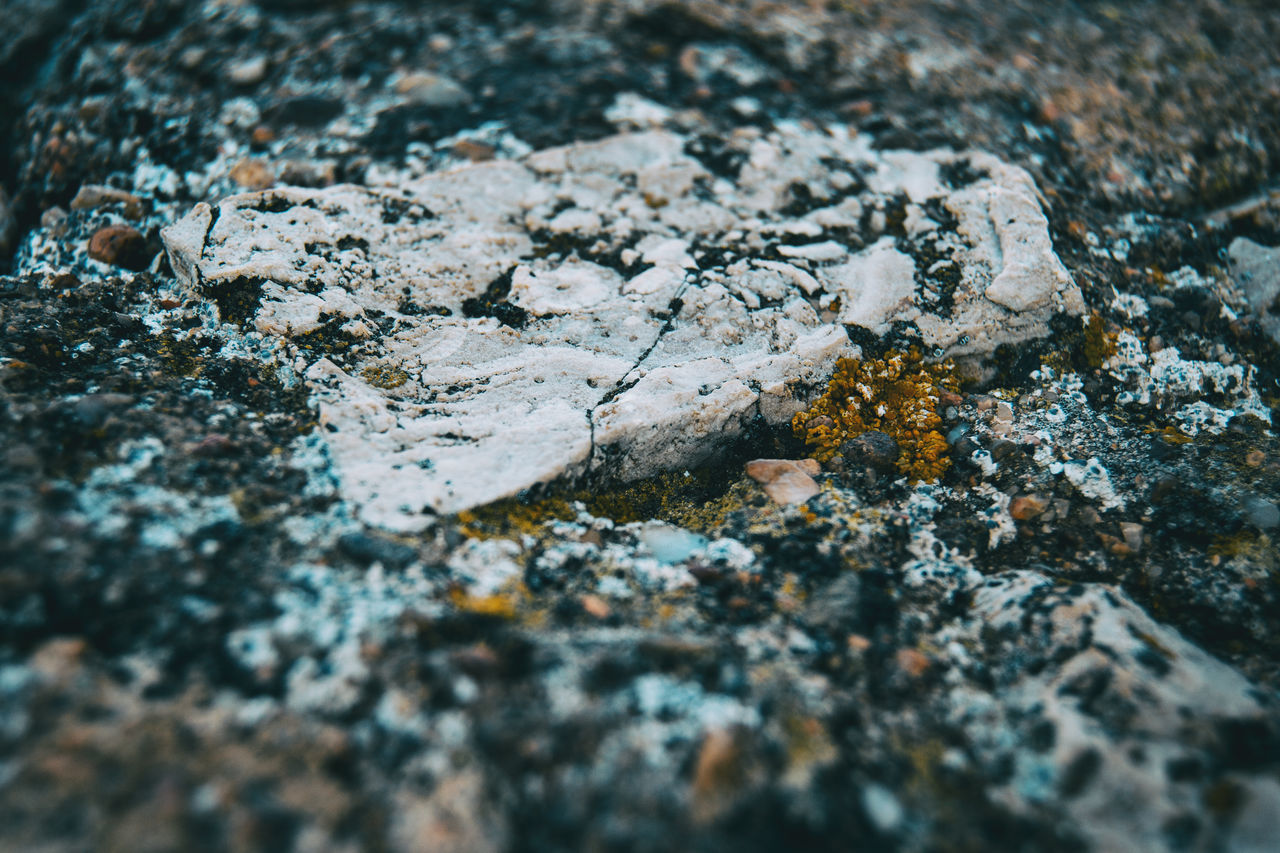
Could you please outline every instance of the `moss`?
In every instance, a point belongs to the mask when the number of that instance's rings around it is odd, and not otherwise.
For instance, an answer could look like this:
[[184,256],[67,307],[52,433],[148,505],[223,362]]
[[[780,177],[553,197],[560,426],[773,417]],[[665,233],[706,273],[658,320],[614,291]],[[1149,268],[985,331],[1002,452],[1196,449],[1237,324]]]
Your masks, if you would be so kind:
[[1106,361],[1116,354],[1116,343],[1117,335],[1107,331],[1105,323],[1101,315],[1095,311],[1089,317],[1085,326],[1082,345],[1085,362],[1090,369],[1100,369]]
[[807,411],[796,414],[792,424],[795,434],[804,441],[820,462],[833,457],[845,442],[867,431],[879,430],[894,438],[901,450],[897,465],[900,472],[914,480],[937,480],[950,466],[947,441],[939,430],[941,420],[937,412],[939,396],[943,391],[957,392],[959,383],[953,362],[925,364],[918,350],[905,353],[890,351],[883,358],[859,361],[847,359],[840,360],[825,392]]
[[525,534],[537,536],[544,533],[543,525],[551,520],[570,521],[578,516],[574,504],[581,503],[590,514],[622,524],[653,519],[665,521],[699,532],[711,532],[722,526],[730,513],[743,507],[755,493],[754,485],[737,474],[738,468],[709,467],[690,471],[668,472],[638,481],[604,489],[580,488],[565,484],[552,485],[541,496],[509,498],[458,513],[455,518],[463,535],[474,538],[512,538]]

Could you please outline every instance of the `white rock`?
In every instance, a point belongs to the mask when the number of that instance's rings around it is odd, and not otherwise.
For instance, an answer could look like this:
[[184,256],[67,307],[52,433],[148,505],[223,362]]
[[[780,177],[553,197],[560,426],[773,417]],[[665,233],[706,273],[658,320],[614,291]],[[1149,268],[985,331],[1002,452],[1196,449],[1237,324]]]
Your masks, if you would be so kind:
[[[1054,255],[1030,176],[985,154],[874,152],[862,137],[795,127],[731,137],[748,158],[736,181],[713,175],[685,151],[686,137],[657,129],[535,152],[521,159],[468,164],[387,188],[272,189],[199,205],[163,234],[178,280],[196,294],[262,288],[252,327],[279,340],[274,357],[291,366],[301,353],[293,338],[339,328],[362,340],[359,350],[303,363],[343,492],[365,521],[399,530],[421,530],[435,513],[450,513],[516,493],[536,484],[593,470],[624,480],[700,463],[757,417],[782,424],[821,390],[838,357],[856,355],[842,324],[855,323],[880,333],[896,321],[915,322],[926,345],[958,354],[991,352],[997,345],[1046,334],[1054,311],[1082,311],[1081,296]],[[843,231],[899,193],[919,205],[942,204],[957,218],[957,231],[931,233],[962,272],[947,313],[930,312],[908,244],[874,232],[851,247]],[[940,181],[940,166],[963,159],[988,176],[953,191]],[[784,212],[799,181],[812,199],[837,199],[801,217]],[[387,389],[368,381],[369,368],[396,371],[404,380]],[[850,196],[858,174],[869,174],[870,189]],[[840,316],[824,320],[822,311],[838,298]],[[913,233],[935,226],[919,215]],[[577,251],[556,248],[566,235]]]

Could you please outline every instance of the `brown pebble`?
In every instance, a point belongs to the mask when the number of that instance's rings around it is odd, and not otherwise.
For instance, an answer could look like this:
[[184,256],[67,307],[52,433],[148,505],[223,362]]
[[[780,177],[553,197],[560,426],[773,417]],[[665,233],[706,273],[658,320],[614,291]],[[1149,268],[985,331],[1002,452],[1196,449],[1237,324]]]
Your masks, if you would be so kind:
[[775,480],[784,473],[793,472],[801,473],[812,477],[821,472],[821,465],[814,459],[791,460],[783,459],[757,459],[746,463],[746,474],[760,483],[766,484]]
[[88,253],[90,257],[101,262],[137,271],[144,269],[150,261],[145,239],[141,233],[132,227],[124,225],[110,225],[97,230],[89,240]]
[[1015,519],[1021,521],[1029,521],[1041,515],[1046,510],[1046,502],[1040,497],[1033,495],[1023,495],[1015,498],[1009,503],[1009,513]]
[[940,408],[953,407],[958,407],[963,404],[964,398],[959,394],[945,389],[940,391],[938,396]]
[[264,190],[270,188],[275,182],[275,176],[265,162],[251,158],[245,158],[238,162],[230,171],[230,177],[238,185],[249,190]]
[[252,130],[250,138],[251,144],[258,146],[264,146],[275,140],[276,134],[274,129],[265,125],[258,125]]
[[611,614],[611,609],[607,602],[599,596],[594,594],[586,594],[581,597],[580,602],[584,611],[594,618],[601,620],[608,618]]
[[1255,449],[1248,452],[1245,457],[1245,464],[1250,467],[1255,468],[1260,467],[1265,459],[1265,455],[1261,450]]
[[128,219],[135,220],[140,218],[143,214],[143,206],[140,198],[130,193],[110,187],[101,185],[83,185],[72,200],[70,206],[72,210],[86,210],[109,204],[122,204],[124,214]]
[[722,729],[714,729],[708,732],[698,752],[691,789],[693,804],[692,812],[696,821],[704,823],[717,818],[731,804],[733,796],[742,781],[742,749],[733,731]]
[[930,663],[929,658],[915,649],[905,648],[899,650],[895,655],[895,662],[903,672],[914,678],[923,674],[929,667]]
[[452,146],[452,153],[456,156],[461,157],[473,162],[482,162],[494,159],[497,150],[491,145],[467,139],[463,139]]

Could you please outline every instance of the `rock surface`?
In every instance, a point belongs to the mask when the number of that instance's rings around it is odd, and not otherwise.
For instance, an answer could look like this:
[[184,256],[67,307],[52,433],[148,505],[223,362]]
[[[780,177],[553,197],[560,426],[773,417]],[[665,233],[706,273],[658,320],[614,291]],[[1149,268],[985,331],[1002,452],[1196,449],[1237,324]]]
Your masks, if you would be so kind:
[[[987,354],[999,346],[1046,335],[1051,316],[1084,311],[1079,291],[1055,254],[1028,174],[984,154],[878,152],[842,127],[824,131],[785,127],[771,134],[744,134],[738,145],[744,163],[735,180],[716,175],[689,153],[689,138],[654,130],[536,152],[520,160],[469,164],[383,189],[344,186],[313,192],[284,189],[205,203],[163,233],[173,268],[191,293],[217,302],[224,321],[242,319],[263,336],[282,340],[275,357],[290,365],[300,356],[289,343],[328,328],[361,343],[341,366],[326,357],[297,367],[319,391],[322,422],[345,488],[365,520],[399,530],[421,529],[433,515],[457,512],[542,483],[601,470],[624,480],[703,463],[754,418],[783,424],[812,396],[840,357],[853,354],[842,325],[885,334],[894,323],[913,323],[936,354]],[[956,187],[942,173],[963,165],[969,180]],[[902,221],[891,226],[885,210],[895,205]]]
[[[1280,344],[1275,338],[1280,12],[1267,3],[1058,4],[990,0],[779,3],[768,0],[547,0],[483,3],[10,0],[0,45],[0,710],[0,850],[319,851],[508,850],[836,850],[1270,851],[1280,825],[1280,438]],[[796,436],[787,419],[819,393],[828,403]],[[131,235],[135,256],[108,255],[98,233]]]

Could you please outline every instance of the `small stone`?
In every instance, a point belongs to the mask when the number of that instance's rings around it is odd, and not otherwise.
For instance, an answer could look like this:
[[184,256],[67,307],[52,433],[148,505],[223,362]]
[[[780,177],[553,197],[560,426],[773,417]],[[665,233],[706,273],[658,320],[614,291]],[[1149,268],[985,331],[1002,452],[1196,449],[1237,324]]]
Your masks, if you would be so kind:
[[124,225],[110,225],[97,230],[89,240],[88,253],[91,258],[104,263],[137,271],[144,269],[150,261],[145,239],[141,233],[132,227]]
[[473,162],[484,162],[494,159],[496,152],[494,146],[468,139],[463,139],[453,145],[452,152],[455,156],[461,157]]
[[1009,513],[1015,519],[1021,521],[1029,521],[1039,516],[1045,511],[1047,504],[1042,498],[1032,495],[1023,495],[1015,498],[1009,504]]
[[1019,449],[1019,445],[1015,442],[1005,439],[997,439],[992,444],[990,448],[992,459],[998,462],[1008,457]]
[[42,228],[51,229],[57,228],[64,223],[68,215],[67,211],[57,205],[44,210],[39,221]]
[[580,599],[581,605],[584,611],[594,618],[600,620],[608,618],[611,614],[611,609],[609,605],[604,599],[597,595],[593,594],[582,595]]
[[865,787],[862,794],[862,804],[867,816],[878,831],[888,833],[898,828],[905,816],[902,805],[894,794],[883,786],[872,783]]
[[929,658],[918,650],[909,648],[899,649],[895,656],[895,661],[900,670],[914,678],[921,676],[930,666]]
[[1255,495],[1250,495],[1241,501],[1241,507],[1248,522],[1261,530],[1269,530],[1280,526],[1280,508],[1276,503]]
[[857,436],[844,444],[841,448],[841,454],[849,467],[861,466],[870,468],[879,473],[885,474],[895,472],[900,450],[898,443],[886,433],[872,429]]
[[263,56],[259,55],[229,65],[227,69],[227,78],[231,83],[241,86],[249,86],[257,84],[265,78],[267,70],[267,59]]
[[212,433],[202,439],[192,447],[191,452],[195,456],[213,457],[229,455],[235,448],[235,444],[228,436],[218,433]]
[[424,106],[441,108],[462,106],[470,100],[466,90],[454,80],[446,76],[428,73],[412,73],[400,78],[393,87],[397,93],[405,96],[410,102]]
[[723,729],[714,729],[708,733],[699,750],[692,784],[693,810],[696,821],[707,822],[717,817],[732,803],[732,796],[739,784],[741,773],[741,748],[733,733]]
[[125,216],[130,219],[139,219],[143,214],[142,202],[140,198],[125,191],[102,185],[83,185],[69,204],[72,210],[83,210],[92,209],[109,204],[119,204],[123,206]]
[[266,125],[256,125],[251,132],[250,141],[252,145],[261,147],[266,145],[275,140],[276,136],[274,129]]
[[639,539],[658,561],[673,564],[683,562],[710,542],[704,537],[680,527],[659,522],[652,522],[645,525],[637,534]]
[[1260,467],[1265,460],[1265,455],[1261,450],[1255,449],[1247,452],[1245,459],[1245,463],[1248,467],[1255,468]]
[[1124,542],[1132,553],[1138,553],[1142,549],[1144,528],[1141,524],[1129,522],[1122,522],[1120,525]]
[[817,460],[809,459],[795,460],[773,459],[758,459],[746,463],[746,474],[762,484],[770,483],[783,473],[792,472],[797,472],[811,476],[817,475],[822,470]]
[[821,490],[813,477],[822,470],[818,462],[812,459],[795,460],[761,459],[747,463],[746,474],[762,484],[767,495],[776,503],[783,505],[801,503],[816,495]]
[[349,558],[364,564],[381,563],[384,567],[392,569],[401,569],[413,562],[418,554],[412,547],[385,537],[371,535],[361,532],[350,532],[338,537],[338,547]]
[[251,158],[245,158],[238,162],[230,171],[230,177],[238,185],[249,190],[263,190],[271,187],[275,182],[275,177],[270,168],[262,160]]

